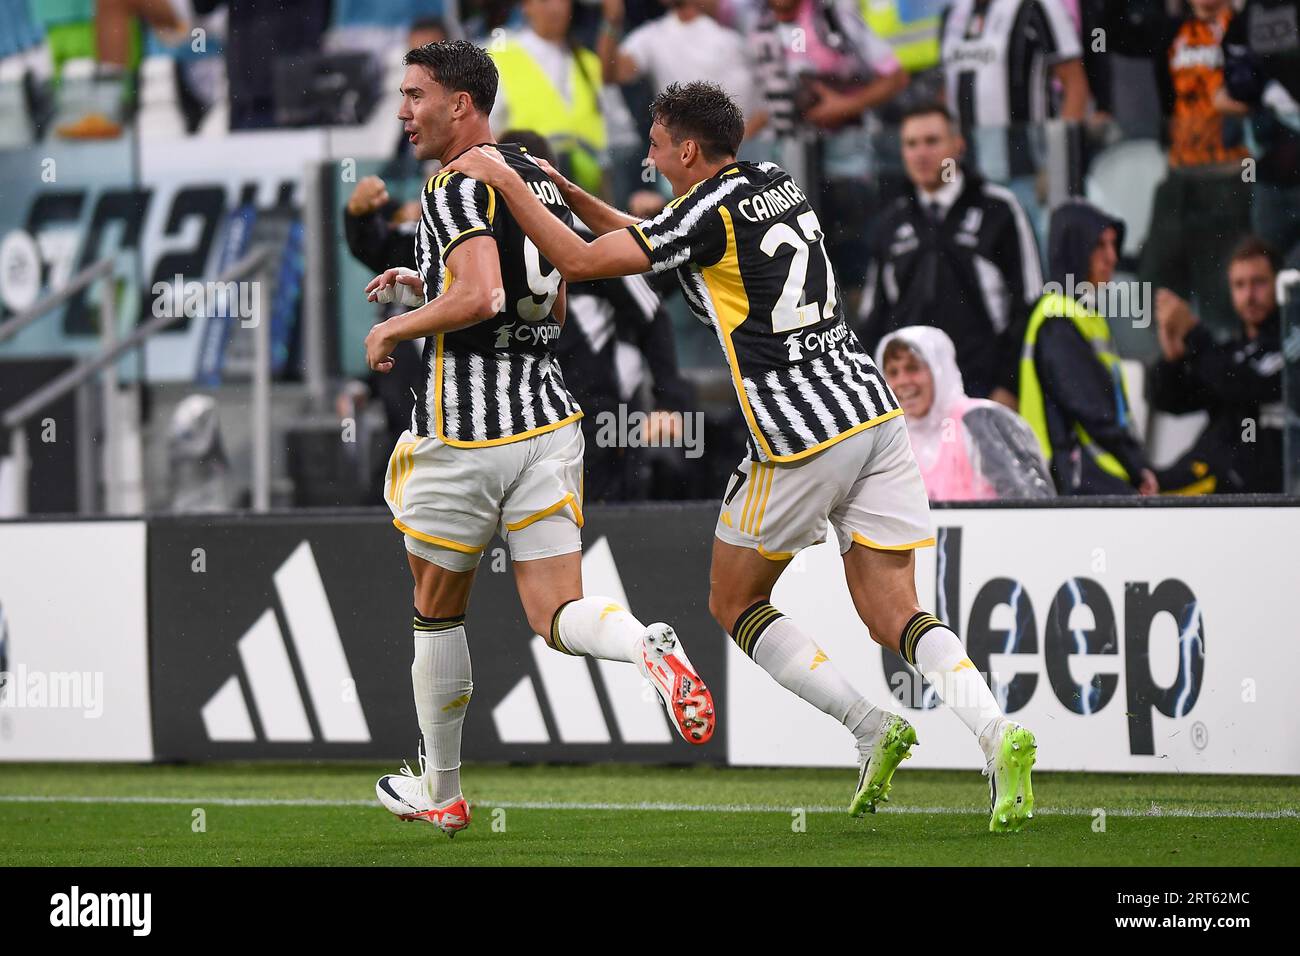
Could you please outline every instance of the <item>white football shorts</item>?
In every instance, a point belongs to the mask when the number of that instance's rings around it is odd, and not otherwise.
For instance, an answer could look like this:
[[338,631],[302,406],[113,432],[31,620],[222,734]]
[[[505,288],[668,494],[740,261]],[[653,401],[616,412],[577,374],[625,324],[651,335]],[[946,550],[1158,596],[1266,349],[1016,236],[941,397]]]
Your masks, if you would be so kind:
[[910,550],[936,543],[925,487],[913,455],[903,418],[899,416],[855,434],[810,457],[789,463],[758,463],[745,459],[729,483],[714,534],[725,543],[753,549],[771,560],[787,560],[803,548],[825,541],[828,519],[837,534],[841,554],[855,543],[880,550]]
[[451,446],[440,440],[405,431],[391,454],[383,493],[410,553],[454,572],[475,568],[495,532],[507,541],[513,561],[533,560],[581,550],[583,437],[578,422],[509,444],[467,448]]

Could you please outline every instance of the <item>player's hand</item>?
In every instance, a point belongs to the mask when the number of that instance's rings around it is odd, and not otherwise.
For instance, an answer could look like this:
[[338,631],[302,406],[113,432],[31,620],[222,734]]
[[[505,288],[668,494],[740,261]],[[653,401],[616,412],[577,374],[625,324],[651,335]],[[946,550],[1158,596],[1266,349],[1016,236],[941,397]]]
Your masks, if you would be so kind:
[[1157,479],[1153,472],[1149,469],[1142,469],[1140,476],[1140,481],[1138,487],[1138,491],[1141,496],[1153,496],[1159,494],[1159,487]]
[[365,347],[367,363],[372,370],[383,373],[391,371],[395,363],[392,355],[397,343],[387,332],[388,322],[381,322],[372,327],[365,340]]
[[497,149],[475,147],[462,154],[446,168],[499,189],[503,182],[512,172]]
[[572,189],[572,183],[557,169],[548,161],[539,157],[533,156],[534,159],[546,175],[550,178],[562,195],[565,195],[568,191]]
[[379,208],[389,200],[389,195],[384,182],[380,177],[372,175],[362,178],[357,184],[347,203],[347,212],[354,216],[362,216],[367,215]]
[[401,294],[397,286],[404,286],[409,288],[419,295],[423,293],[423,283],[419,275],[408,269],[400,268],[392,268],[373,278],[365,289],[368,301],[377,302],[391,302],[399,295],[385,295],[380,293],[394,292]]

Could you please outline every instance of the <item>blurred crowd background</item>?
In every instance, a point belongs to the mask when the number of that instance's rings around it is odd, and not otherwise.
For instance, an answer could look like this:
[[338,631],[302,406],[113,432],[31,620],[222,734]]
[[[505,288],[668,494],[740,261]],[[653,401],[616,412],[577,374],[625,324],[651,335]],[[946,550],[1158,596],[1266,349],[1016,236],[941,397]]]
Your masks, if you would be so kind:
[[[895,386],[932,499],[951,500],[1097,495],[1300,491],[1300,308],[1300,2],[1284,0],[488,0],[0,0],[0,455],[0,511],[174,511],[379,504],[384,463],[409,414],[419,346],[406,342],[391,376],[367,375],[361,341],[379,314],[360,291],[374,272],[411,261],[420,186],[435,169],[412,157],[395,114],[405,51],[450,36],[484,44],[501,70],[493,133],[551,158],[570,178],[638,216],[650,217],[671,197],[645,161],[649,98],[669,83],[708,79],[732,93],[748,118],[740,159],[780,162],[814,199],[850,323]],[[672,281],[649,276],[572,288],[560,362],[587,415],[587,501],[715,498],[744,450],[744,431],[713,332],[691,319]],[[255,296],[268,321],[259,345],[238,297],[189,296],[189,283],[259,280]],[[597,441],[601,414],[646,422],[633,442]],[[142,340],[91,375],[94,358],[133,334]]]

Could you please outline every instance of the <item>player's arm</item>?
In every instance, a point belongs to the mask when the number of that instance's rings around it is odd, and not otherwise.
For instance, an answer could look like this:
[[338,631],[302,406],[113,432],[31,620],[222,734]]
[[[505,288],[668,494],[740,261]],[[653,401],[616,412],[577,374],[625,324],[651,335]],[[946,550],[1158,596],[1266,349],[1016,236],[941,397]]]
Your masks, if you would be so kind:
[[578,219],[598,237],[637,224],[639,219],[612,206],[573,183],[547,162],[539,160],[539,164],[551,179]]
[[557,295],[552,310],[552,317],[557,324],[563,327],[567,316],[567,282],[562,281],[557,291]]
[[500,309],[502,284],[496,240],[490,234],[469,237],[455,246],[447,258],[447,269],[455,278],[448,288],[435,298],[414,310],[396,315],[374,326],[367,336],[365,344],[368,364],[373,371],[388,372],[393,366],[392,353],[399,342],[462,329],[495,316]]
[[650,259],[629,231],[622,230],[601,236],[592,243],[588,243],[548,209],[536,196],[520,176],[492,153],[476,147],[461,155],[450,167],[492,187],[508,205],[514,218],[545,258],[558,268],[565,279],[572,282],[642,273],[651,269]]

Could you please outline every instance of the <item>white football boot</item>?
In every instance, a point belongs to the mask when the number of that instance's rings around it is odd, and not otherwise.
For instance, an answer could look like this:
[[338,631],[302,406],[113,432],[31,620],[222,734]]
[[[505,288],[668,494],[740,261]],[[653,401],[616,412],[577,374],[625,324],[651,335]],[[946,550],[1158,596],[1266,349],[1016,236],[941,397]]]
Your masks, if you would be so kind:
[[420,774],[416,775],[404,761],[400,773],[383,775],[376,784],[376,795],[383,806],[403,821],[421,821],[432,824],[451,837],[468,826],[471,819],[470,808],[462,794],[440,805],[435,805],[429,796],[424,777],[426,760],[422,750],[419,754]]
[[641,658],[637,665],[642,674],[657,690],[677,731],[689,744],[704,744],[712,737],[716,724],[714,702],[708,689],[689,661],[673,628],[665,623],[649,624],[642,639]]

